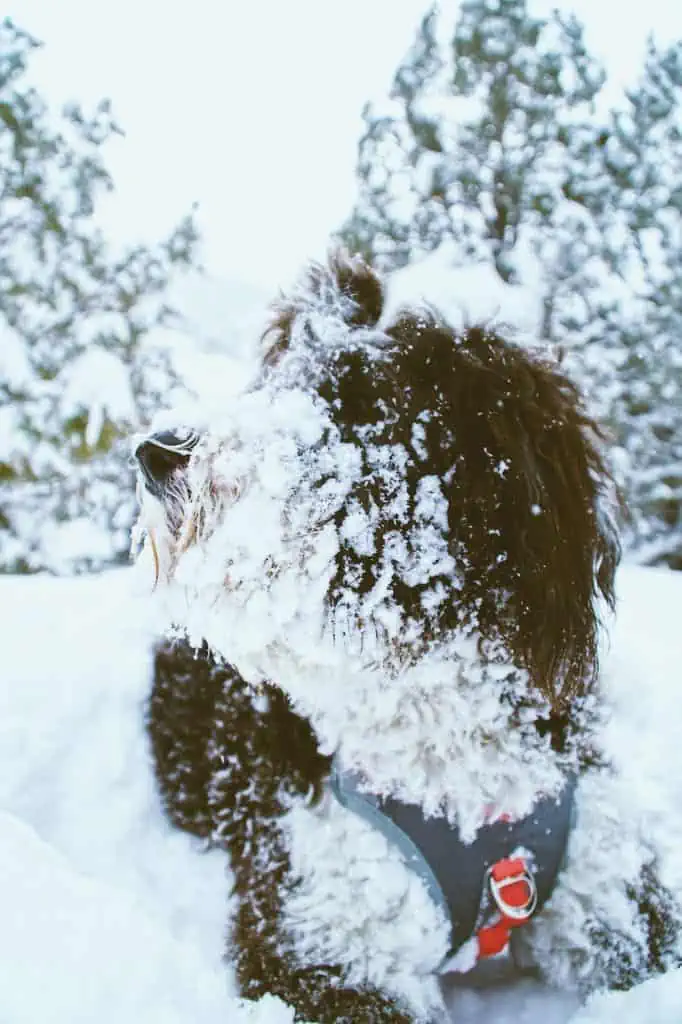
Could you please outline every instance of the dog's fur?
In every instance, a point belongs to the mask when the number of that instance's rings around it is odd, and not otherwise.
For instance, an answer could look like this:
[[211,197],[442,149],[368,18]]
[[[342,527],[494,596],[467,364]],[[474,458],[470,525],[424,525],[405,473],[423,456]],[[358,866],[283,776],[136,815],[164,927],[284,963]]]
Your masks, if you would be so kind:
[[527,931],[524,954],[553,981],[587,990],[603,986],[623,988],[666,968],[678,958],[681,916],[677,901],[660,879],[657,855],[600,747],[604,705],[598,675],[600,616],[612,604],[618,551],[614,491],[602,454],[603,439],[570,381],[551,362],[484,326],[455,331],[432,310],[406,311],[384,326],[382,283],[363,262],[336,253],[326,265],[313,267],[298,291],[278,303],[265,341],[262,374],[166,483],[162,506],[146,497],[141,515],[173,618],[202,649],[196,657],[185,641],[158,650],[149,724],[161,791],[174,822],[230,852],[238,901],[229,943],[244,996],[275,992],[295,1007],[298,1020],[404,1022],[436,1019],[442,1008],[435,972],[447,952],[447,925],[419,879],[381,835],[336,803],[327,789],[331,753],[361,776],[372,791],[420,804],[427,814],[445,815],[470,838],[491,806],[524,815],[540,793],[558,792],[569,772],[578,772],[577,818],[555,894]]

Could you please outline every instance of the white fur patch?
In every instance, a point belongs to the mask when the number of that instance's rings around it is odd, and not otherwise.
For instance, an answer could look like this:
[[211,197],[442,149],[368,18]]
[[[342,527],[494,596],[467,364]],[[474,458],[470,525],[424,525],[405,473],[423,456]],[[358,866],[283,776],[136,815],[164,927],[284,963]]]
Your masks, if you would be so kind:
[[288,896],[284,908],[284,923],[294,940],[294,948],[304,964],[335,962],[345,968],[345,980],[349,985],[375,985],[407,1005],[421,1019],[431,1017],[442,1005],[435,972],[448,951],[449,923],[429,895],[424,884],[382,834],[329,796],[320,808],[310,809],[299,805],[290,811],[285,821],[293,873],[300,876],[300,885]]
[[587,991],[605,986],[605,955],[594,935],[595,925],[606,932],[614,962],[619,959],[618,936],[638,949],[646,962],[648,940],[645,927],[632,894],[640,884],[642,868],[651,861],[661,844],[645,825],[641,809],[632,806],[632,796],[622,776],[604,769],[590,772],[581,778],[577,786],[575,824],[569,835],[566,860],[553,895],[528,930],[524,929],[524,943],[535,964],[541,967],[558,987]]

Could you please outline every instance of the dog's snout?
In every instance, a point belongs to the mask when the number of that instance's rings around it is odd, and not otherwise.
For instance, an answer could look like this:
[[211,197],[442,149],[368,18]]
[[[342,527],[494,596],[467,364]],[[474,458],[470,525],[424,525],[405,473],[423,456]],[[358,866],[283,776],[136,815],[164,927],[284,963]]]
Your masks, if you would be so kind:
[[195,432],[186,430],[176,431],[165,430],[151,435],[139,443],[135,449],[135,456],[144,477],[146,485],[153,494],[160,495],[168,481],[177,470],[185,469],[199,436]]

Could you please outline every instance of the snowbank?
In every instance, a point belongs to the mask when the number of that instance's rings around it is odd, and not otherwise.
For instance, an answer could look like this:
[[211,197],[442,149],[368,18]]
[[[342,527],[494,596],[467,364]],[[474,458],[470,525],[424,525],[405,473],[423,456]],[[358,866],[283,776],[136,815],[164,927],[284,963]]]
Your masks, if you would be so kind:
[[291,1012],[275,999],[250,1010],[235,1001],[230,974],[222,959],[228,896],[226,865],[221,854],[202,852],[190,838],[170,830],[161,816],[142,726],[143,702],[148,685],[148,653],[153,631],[131,589],[132,574],[125,570],[85,579],[23,578],[0,580],[2,674],[0,685],[0,1015],[3,1024],[189,1024],[199,1019],[204,1024],[290,1024]]
[[[293,1012],[274,998],[247,1005],[235,999],[231,975],[222,958],[229,887],[225,860],[165,825],[156,796],[142,722],[143,703],[148,686],[149,647],[155,630],[134,572],[123,570],[82,579],[0,578],[2,674],[0,685],[0,1015],[3,1024],[158,1024],[292,1024]],[[629,726],[613,739],[636,786],[642,778],[660,780],[661,790],[678,791],[682,770],[681,730],[672,724],[663,737],[653,717],[681,715],[676,690],[682,656],[682,632],[678,624],[682,600],[682,574],[628,567],[620,575],[621,608],[606,666],[616,695],[633,708]],[[465,1024],[644,1024],[677,1024],[682,1018],[682,972],[658,979],[628,993],[601,995],[579,1010],[575,998],[527,981],[509,980],[478,989],[461,979],[448,995],[455,1021]],[[651,814],[657,814],[658,789],[651,787]]]

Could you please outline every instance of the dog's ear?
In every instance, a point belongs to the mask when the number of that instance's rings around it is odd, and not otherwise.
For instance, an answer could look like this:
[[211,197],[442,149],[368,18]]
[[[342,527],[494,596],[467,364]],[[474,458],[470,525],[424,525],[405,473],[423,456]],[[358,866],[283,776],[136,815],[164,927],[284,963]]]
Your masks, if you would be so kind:
[[272,305],[272,316],[262,337],[263,361],[266,366],[274,365],[296,340],[294,336],[298,331],[306,341],[316,332],[311,327],[311,318],[316,316],[325,318],[328,327],[335,319],[350,329],[375,326],[381,316],[384,303],[383,287],[380,279],[373,269],[359,256],[351,256],[344,248],[331,251],[325,263],[312,263],[290,295],[282,296]]
[[[412,423],[425,422],[426,457],[419,462],[419,474],[439,476],[448,505],[448,547],[457,567],[457,589],[444,578],[442,584],[452,592],[451,600],[443,604],[435,628],[440,636],[469,622],[485,641],[502,640],[514,659],[526,668],[535,686],[559,713],[573,697],[586,693],[596,677],[600,597],[613,604],[615,572],[619,557],[618,537],[608,500],[614,489],[603,456],[604,438],[597,424],[589,417],[577,388],[555,363],[487,328],[473,327],[455,333],[436,315],[406,312],[386,331],[396,342],[386,374],[400,393],[395,404],[398,421],[392,432],[401,429],[408,445]],[[374,390],[381,388],[379,364],[372,367]]]
[[[477,396],[479,426],[471,430],[471,444],[481,443],[491,457],[477,462],[485,480],[477,488],[487,489],[484,533],[468,536],[467,553],[477,552],[477,569],[495,603],[507,595],[498,609],[482,594],[483,620],[488,616],[492,634],[500,633],[526,666],[535,684],[556,710],[564,710],[571,700],[586,693],[596,677],[598,666],[599,599],[614,604],[614,581],[620,553],[612,496],[615,490],[603,456],[604,437],[597,423],[587,414],[579,391],[556,364],[490,333],[473,330],[464,335],[462,352],[469,355],[469,390]],[[498,540],[503,559],[497,562],[490,536]],[[495,463],[506,466],[503,475],[494,470]],[[488,426],[480,426],[482,410]]]

